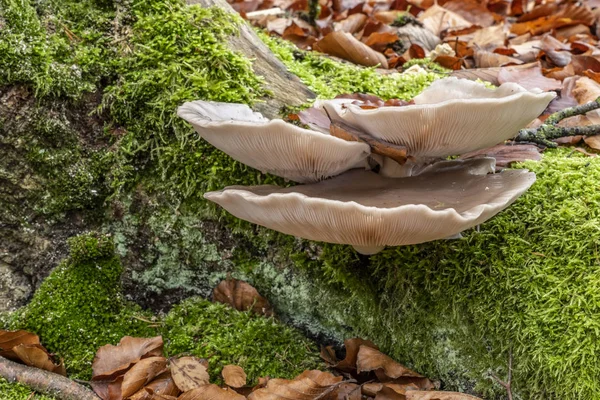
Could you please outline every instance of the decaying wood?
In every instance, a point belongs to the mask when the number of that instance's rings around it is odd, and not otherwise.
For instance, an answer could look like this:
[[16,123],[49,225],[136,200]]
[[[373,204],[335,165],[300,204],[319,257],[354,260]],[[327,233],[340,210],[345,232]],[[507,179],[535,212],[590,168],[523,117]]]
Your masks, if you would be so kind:
[[0,376],[12,383],[17,382],[29,387],[38,392],[54,396],[61,400],[100,400],[92,391],[77,383],[61,375],[40,369],[19,364],[2,357],[0,357]]
[[[240,31],[238,36],[232,36],[229,43],[232,49],[240,52],[252,60],[254,73],[265,78],[265,87],[272,92],[272,97],[267,101],[255,104],[254,108],[268,118],[280,117],[282,106],[298,106],[315,97],[315,94],[294,75],[288,71],[284,64],[278,60],[266,45],[260,39],[248,24],[245,22],[240,25]],[[205,7],[217,6],[231,13],[237,13],[225,0],[187,0],[187,5],[199,4]]]

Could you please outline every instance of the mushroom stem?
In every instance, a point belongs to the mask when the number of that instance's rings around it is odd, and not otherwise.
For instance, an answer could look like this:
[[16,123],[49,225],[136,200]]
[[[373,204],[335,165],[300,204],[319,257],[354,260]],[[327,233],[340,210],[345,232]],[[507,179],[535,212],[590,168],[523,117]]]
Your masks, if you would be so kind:
[[354,245],[353,248],[359,253],[365,255],[372,255],[378,253],[383,250],[386,246],[360,246]]

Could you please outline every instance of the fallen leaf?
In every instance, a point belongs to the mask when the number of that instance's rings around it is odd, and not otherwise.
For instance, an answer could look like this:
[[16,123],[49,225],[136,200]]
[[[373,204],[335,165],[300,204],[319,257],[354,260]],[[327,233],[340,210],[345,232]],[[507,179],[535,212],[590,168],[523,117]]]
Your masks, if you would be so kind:
[[515,82],[529,90],[538,88],[544,91],[559,90],[562,86],[561,82],[555,79],[546,78],[542,74],[539,63],[533,63],[516,66],[501,67],[498,76],[498,82],[501,84],[507,82]]
[[584,138],[584,142],[592,149],[596,150],[600,150],[600,136],[587,136]]
[[363,66],[372,66],[381,65],[382,68],[388,68],[388,64],[384,55],[375,51],[346,32],[332,32],[314,44],[314,49],[321,52],[350,61]]
[[521,60],[511,57],[507,56],[486,51],[475,51],[474,56],[475,63],[476,67],[480,68],[484,68],[497,67],[504,66],[508,64],[524,64]]
[[572,55],[569,49],[563,45],[560,41],[556,39],[551,35],[547,34],[541,39],[540,45],[542,49],[555,65],[559,67],[563,67],[570,63]]
[[479,398],[471,395],[456,392],[434,391],[422,391],[408,390],[405,395],[407,400],[483,400]]
[[473,24],[483,27],[487,27],[493,25],[496,20],[494,13],[490,12],[485,5],[476,0],[451,0],[443,3],[443,8],[448,10],[454,12]]
[[66,371],[63,363],[55,364],[51,356],[44,347],[39,344],[20,344],[12,348],[12,352],[17,356],[20,361],[27,365],[56,373],[60,375],[66,376]]
[[162,356],[163,352],[163,341],[161,336],[150,338],[135,338],[130,336],[126,336],[122,338],[117,346],[111,345],[106,345],[99,348],[93,361],[92,366],[92,380],[96,380],[113,377],[122,374],[141,359],[148,357]]
[[378,350],[361,344],[356,359],[357,372],[382,370],[385,375],[389,380],[404,377],[413,377],[422,378],[423,376],[403,366]]
[[124,374],[121,386],[121,393],[124,399],[131,396],[143,387],[148,384],[156,377],[162,373],[165,372],[167,364],[167,359],[164,357],[150,357],[141,360],[138,362]]
[[273,316],[273,311],[267,299],[260,295],[256,289],[246,282],[235,279],[228,279],[221,281],[213,291],[213,297],[215,301],[231,305],[237,310],[244,311],[250,310],[257,314],[269,316]]
[[178,397],[178,400],[243,400],[247,398],[239,394],[232,390],[224,389],[214,384],[208,384],[200,387],[195,388],[191,390],[187,391]]
[[364,26],[368,18],[364,13],[351,14],[348,18],[334,24],[334,31],[338,31],[347,32],[353,34],[361,30]]
[[[344,372],[352,372],[356,371],[357,367],[356,363],[359,350],[361,346],[366,346],[378,350],[378,348],[373,342],[359,338],[353,338],[347,339],[344,342],[346,353],[345,359],[334,364],[330,365],[330,367]],[[333,349],[330,347],[326,347],[326,349]],[[330,355],[331,353],[329,350],[328,352]]]
[[209,375],[207,371],[207,367],[203,364],[199,358],[188,356],[190,357],[171,358],[170,360],[172,378],[177,387],[184,393],[191,390],[207,385],[209,382]]
[[552,141],[560,145],[573,145],[577,144],[583,140],[583,135],[576,135],[574,136],[567,136],[554,139]]
[[[381,33],[377,32],[373,32],[364,42],[366,45],[379,52],[383,52],[387,47],[393,43],[397,42],[399,39],[397,34],[389,32],[383,32]],[[419,58],[424,58],[424,52],[422,57]]]
[[504,168],[508,167],[515,162],[520,162],[528,160],[533,160],[537,161],[541,160],[541,156],[540,151],[537,146],[528,144],[500,144],[489,148],[475,151],[461,155],[460,159],[466,159],[480,157],[492,157],[496,159],[496,168]]
[[578,148],[574,148],[574,151],[576,151],[585,155],[589,157],[597,157],[597,154],[591,153],[580,147],[576,147]]
[[280,399],[309,400],[325,398],[334,392],[343,384],[341,376],[336,377],[329,373],[320,371],[312,370],[314,371],[306,371],[293,380],[279,379],[273,379],[269,380],[266,386],[251,393],[248,397],[249,400],[271,400]]
[[439,37],[445,30],[471,27],[472,23],[468,21],[458,14],[437,5],[434,5],[418,16],[418,20],[430,31]]
[[131,396],[129,400],[158,400],[157,396],[178,396],[180,392],[173,380],[170,371],[167,371],[160,374],[147,385]]
[[247,375],[241,367],[233,365],[227,365],[223,367],[222,374],[225,384],[231,387],[238,388],[242,387],[242,386],[246,385]]
[[39,345],[40,343],[38,336],[30,332],[23,330],[10,331],[4,330],[0,330],[0,356],[13,360],[19,361],[18,356],[11,350],[18,345]]

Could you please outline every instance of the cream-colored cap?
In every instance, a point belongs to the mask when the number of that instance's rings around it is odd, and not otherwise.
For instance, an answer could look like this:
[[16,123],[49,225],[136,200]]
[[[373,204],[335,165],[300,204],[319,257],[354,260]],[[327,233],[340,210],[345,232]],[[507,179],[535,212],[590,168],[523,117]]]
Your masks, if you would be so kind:
[[395,246],[421,243],[449,237],[483,222],[498,213],[512,203],[534,183],[536,174],[523,170],[509,170],[494,174],[486,174],[494,166],[490,159],[475,159],[457,162],[447,161],[433,166],[421,175],[404,178],[387,178],[369,171],[355,170],[319,183],[285,188],[270,185],[249,187],[233,186],[220,191],[206,193],[205,198],[222,206],[236,217],[288,234],[312,240],[353,245],[360,253],[371,254],[378,252],[386,245]]
[[236,160],[261,171],[302,183],[316,182],[325,178],[337,175],[353,168],[366,167],[370,149],[366,143],[350,142],[325,134],[301,128],[278,119],[270,120],[253,111],[247,105],[202,101],[184,103],[178,110],[178,115],[192,124],[196,131],[207,141]]

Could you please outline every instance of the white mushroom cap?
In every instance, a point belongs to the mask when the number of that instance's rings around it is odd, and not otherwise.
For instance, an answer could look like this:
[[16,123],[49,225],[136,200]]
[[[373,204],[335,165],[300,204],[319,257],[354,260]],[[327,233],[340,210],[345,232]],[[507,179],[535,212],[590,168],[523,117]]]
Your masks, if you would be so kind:
[[285,188],[270,185],[249,187],[233,186],[217,192],[206,193],[205,198],[217,203],[237,217],[284,233],[312,240],[353,245],[360,253],[371,254],[379,251],[386,245],[393,246],[415,244],[449,237],[485,221],[512,203],[534,183],[536,174],[523,170],[509,170],[489,175],[485,174],[493,162],[478,159],[468,163],[447,162],[433,167],[428,173],[406,178],[386,178],[372,172],[356,170],[319,183]]
[[268,120],[259,113],[253,112],[247,105],[201,101],[187,102],[178,109],[178,115],[192,124],[196,131],[207,141],[236,160],[259,170],[302,183],[316,182],[324,178],[337,175],[350,169],[366,165],[370,150],[369,146],[364,143],[346,141],[332,136],[298,127],[279,119]]
[[356,105],[348,104],[342,109],[339,104],[329,104],[324,101],[324,106],[330,114],[337,115],[345,121],[375,137],[407,148],[409,155],[420,158],[443,157],[462,154],[479,149],[490,147],[516,136],[519,130],[541,114],[552,99],[557,95],[553,92],[529,91],[514,83],[506,83],[495,89],[488,89],[483,84],[464,79],[446,78],[435,82],[414,99],[415,105],[396,107],[383,107],[375,109],[363,109]]

